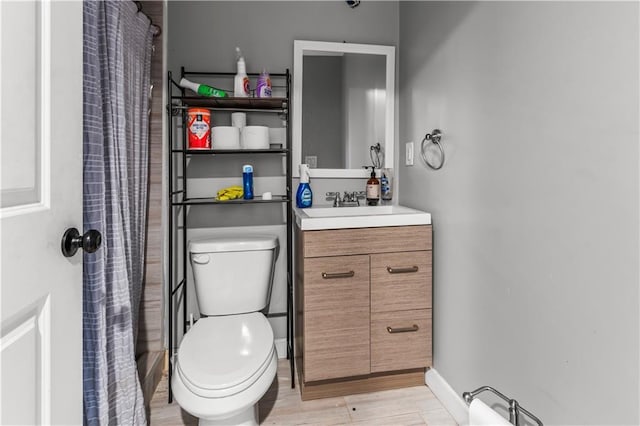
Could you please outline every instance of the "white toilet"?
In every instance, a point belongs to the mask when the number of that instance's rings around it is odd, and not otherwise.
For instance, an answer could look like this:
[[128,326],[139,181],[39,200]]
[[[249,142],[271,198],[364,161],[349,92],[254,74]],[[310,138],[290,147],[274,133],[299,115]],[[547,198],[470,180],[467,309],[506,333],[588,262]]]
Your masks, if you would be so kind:
[[269,304],[275,265],[279,249],[278,237],[256,235],[239,238],[224,238],[190,241],[189,250],[199,308],[201,317],[183,338],[178,351],[171,383],[174,397],[183,409],[199,419],[199,425],[258,425],[257,403],[273,382],[277,368],[277,359],[272,328],[262,312]]

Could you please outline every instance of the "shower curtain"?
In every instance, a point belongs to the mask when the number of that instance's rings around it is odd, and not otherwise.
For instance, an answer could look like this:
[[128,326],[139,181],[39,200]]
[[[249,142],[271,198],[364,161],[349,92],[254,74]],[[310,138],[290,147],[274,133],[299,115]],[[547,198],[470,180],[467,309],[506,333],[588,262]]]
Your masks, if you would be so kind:
[[84,423],[90,425],[141,425],[146,423],[144,403],[135,361],[135,346],[139,305],[143,281],[148,177],[148,117],[150,86],[150,66],[154,28],[133,2],[113,0],[103,1],[85,0],[83,4],[84,70],[83,146],[84,174],[84,229],[98,229],[103,235],[103,247],[93,254],[84,254],[83,299],[83,373]]

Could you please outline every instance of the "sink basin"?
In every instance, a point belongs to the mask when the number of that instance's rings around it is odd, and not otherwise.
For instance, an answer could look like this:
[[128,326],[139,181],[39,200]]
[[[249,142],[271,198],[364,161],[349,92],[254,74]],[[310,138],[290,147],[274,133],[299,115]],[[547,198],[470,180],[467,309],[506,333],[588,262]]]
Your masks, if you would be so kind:
[[335,208],[331,207],[321,207],[306,209],[302,211],[312,218],[323,217],[357,216],[383,215],[394,214],[404,214],[416,211],[402,206],[401,206],[363,206],[359,207],[339,207]]
[[403,206],[395,205],[382,206],[340,207],[317,207],[302,209],[294,209],[296,216],[296,223],[303,230],[315,230],[372,227],[418,225],[431,224],[431,217],[429,213]]

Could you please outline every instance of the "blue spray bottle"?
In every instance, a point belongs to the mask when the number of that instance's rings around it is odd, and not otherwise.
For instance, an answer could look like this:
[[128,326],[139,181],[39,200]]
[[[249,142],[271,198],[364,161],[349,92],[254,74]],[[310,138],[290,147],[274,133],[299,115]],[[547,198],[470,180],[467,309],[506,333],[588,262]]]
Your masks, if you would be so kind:
[[312,206],[312,192],[309,183],[310,176],[309,169],[307,164],[300,164],[299,169],[300,178],[300,182],[297,190],[296,199],[296,206],[299,208],[307,208]]
[[243,199],[249,200],[254,198],[253,189],[253,167],[250,165],[243,165]]

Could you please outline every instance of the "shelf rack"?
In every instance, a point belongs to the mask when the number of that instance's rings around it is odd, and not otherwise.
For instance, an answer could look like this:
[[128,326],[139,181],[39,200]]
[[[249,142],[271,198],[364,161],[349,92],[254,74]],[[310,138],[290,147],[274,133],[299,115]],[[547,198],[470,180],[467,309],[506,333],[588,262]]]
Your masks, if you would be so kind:
[[[286,277],[287,283],[286,312],[268,313],[267,317],[287,317],[287,336],[286,351],[290,366],[292,388],[295,387],[294,373],[293,332],[293,303],[292,222],[293,218],[292,205],[292,163],[290,149],[291,134],[289,114],[291,78],[290,72],[287,68],[285,73],[269,74],[273,82],[284,82],[280,85],[274,84],[273,89],[284,89],[286,96],[267,98],[209,98],[187,95],[186,90],[180,87],[169,72],[167,83],[168,103],[167,107],[168,125],[168,143],[167,168],[169,176],[168,195],[168,213],[169,233],[167,254],[169,283],[168,290],[168,321],[170,329],[168,337],[169,359],[168,384],[168,401],[172,402],[171,378],[173,373],[174,333],[178,327],[178,318],[174,318],[175,298],[181,296],[183,333],[187,332],[187,252],[188,208],[211,205],[264,204],[280,203],[286,205]],[[228,155],[278,155],[286,157],[286,182],[283,194],[273,195],[271,199],[265,200],[260,195],[251,200],[244,199],[221,201],[214,198],[190,197],[187,191],[188,167],[188,157],[207,156],[214,157]],[[186,149],[187,131],[185,126],[187,109],[191,107],[200,107],[215,111],[266,113],[278,114],[281,119],[286,122],[286,148],[251,150],[202,150]],[[186,71],[182,66],[179,78],[191,76],[203,78],[225,78],[232,79],[235,73]],[[177,147],[174,138],[174,122],[178,117],[182,122],[182,145]],[[181,176],[175,175],[174,164],[176,157],[181,165]],[[175,244],[181,244],[182,250],[181,259],[173,259],[176,253]],[[179,228],[183,231],[179,241],[174,241],[174,232]],[[174,278],[175,271],[181,272],[181,278]],[[249,77],[255,77],[260,74],[254,73]],[[182,217],[178,217],[181,211]]]

